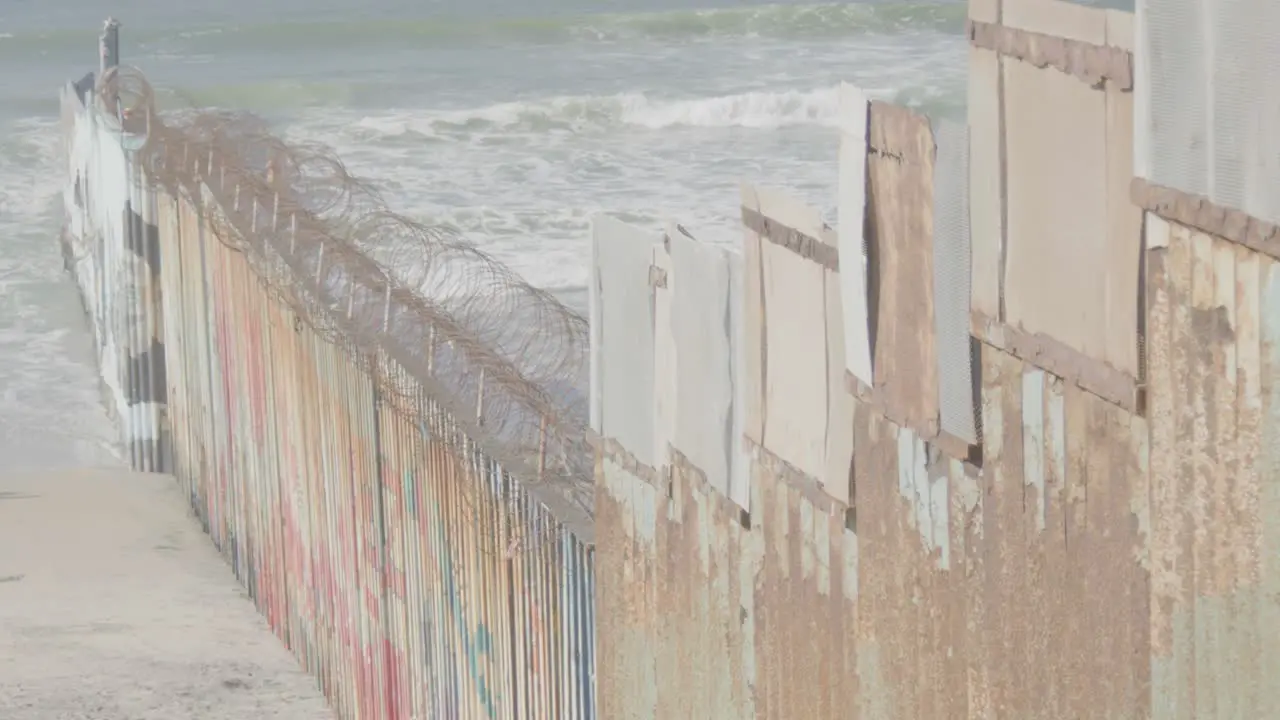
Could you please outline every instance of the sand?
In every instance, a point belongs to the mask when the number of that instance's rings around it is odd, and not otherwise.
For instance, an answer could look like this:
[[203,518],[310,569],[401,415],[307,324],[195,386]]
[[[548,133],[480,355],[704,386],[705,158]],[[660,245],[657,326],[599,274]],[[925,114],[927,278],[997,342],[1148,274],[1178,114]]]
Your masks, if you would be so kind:
[[105,470],[21,474],[0,470],[0,718],[7,720],[182,720],[333,719],[316,685],[269,629],[187,508],[172,477]]

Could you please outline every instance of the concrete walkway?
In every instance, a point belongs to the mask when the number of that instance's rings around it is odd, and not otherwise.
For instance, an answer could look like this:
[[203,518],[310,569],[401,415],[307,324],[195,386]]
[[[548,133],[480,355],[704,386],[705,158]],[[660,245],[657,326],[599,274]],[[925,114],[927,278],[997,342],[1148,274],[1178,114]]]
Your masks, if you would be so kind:
[[166,476],[100,470],[14,475],[0,468],[0,719],[9,720],[239,720],[276,718],[316,720],[333,718],[316,686],[274,636],[187,509],[173,480]]

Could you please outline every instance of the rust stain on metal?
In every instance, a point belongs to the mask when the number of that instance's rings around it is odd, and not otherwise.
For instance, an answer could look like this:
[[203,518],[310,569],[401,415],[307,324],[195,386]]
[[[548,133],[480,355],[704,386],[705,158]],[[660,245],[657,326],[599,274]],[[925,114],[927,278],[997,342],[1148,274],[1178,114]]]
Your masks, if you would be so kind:
[[1184,226],[1236,243],[1273,258],[1280,258],[1280,225],[1213,202],[1205,197],[1151,183],[1146,179],[1134,177],[1130,187],[1130,196],[1133,202],[1141,208]]
[[649,269],[649,284],[656,288],[666,288],[668,279],[666,269],[651,265]]
[[[857,700],[852,637],[857,598],[847,590],[856,567],[856,546],[846,541],[844,509],[829,502],[824,510],[800,486],[772,474],[777,463],[753,462],[753,507],[762,509],[745,524],[740,508],[709,487],[702,472],[677,453],[671,454],[671,493],[652,493],[652,510],[648,509],[649,483],[602,459],[597,463],[598,519],[612,518],[598,533],[601,604],[614,603],[598,626],[600,716],[644,718],[689,717],[779,718],[848,717]],[[652,544],[642,541],[641,517],[651,512],[656,522]]]
[[932,437],[939,421],[937,364],[933,307],[932,197],[935,145],[928,119],[906,109],[875,101],[869,107],[868,146],[889,155],[870,153],[867,160],[866,228],[869,258],[869,275],[872,279],[874,387],[877,396],[905,426]]
[[922,509],[917,496],[902,492],[923,471],[932,482],[939,469],[926,445],[911,433],[860,407],[855,416],[855,468],[859,522],[858,658],[862,717],[1098,717],[1131,718],[1149,716],[1147,573],[1137,557],[1145,543],[1143,506],[1132,499],[1145,491],[1146,442],[1142,442],[1142,419],[993,347],[983,346],[984,463],[980,474],[955,460],[948,464],[947,568],[938,566],[942,548],[935,531],[933,547],[921,543]]
[[1133,87],[1133,54],[1121,48],[1089,43],[970,19],[967,23],[967,35],[972,45],[1023,61],[1039,68],[1051,67],[1091,85],[1100,85],[1105,79],[1116,83],[1119,89],[1130,91]]
[[971,314],[971,333],[983,342],[1065,379],[1134,413],[1143,412],[1143,397],[1137,379],[1101,361],[1089,357],[1052,338],[1040,333],[1029,333],[1018,327],[997,321],[975,312]]
[[1266,525],[1264,434],[1267,420],[1268,347],[1265,339],[1270,318],[1266,279],[1274,262],[1230,239],[1208,235],[1174,220],[1168,227],[1168,242],[1148,251],[1149,373],[1153,403],[1151,421],[1151,547],[1152,585],[1150,607],[1153,718],[1225,717],[1264,717],[1277,700],[1264,689],[1266,641],[1256,629],[1275,598],[1267,599],[1263,590]]
[[831,238],[823,238],[813,237],[793,228],[788,227],[770,218],[751,208],[745,206],[741,208],[743,227],[756,235],[760,238],[787,249],[830,270],[838,272],[839,268],[838,251]]
[[[936,418],[915,429],[917,434],[922,439],[930,442],[947,456],[975,466],[980,464],[981,450],[980,444],[971,445],[969,442],[944,431],[941,427],[940,419]],[[864,405],[893,422],[900,425],[906,424],[906,419],[897,414],[899,409],[884,400],[881,394],[846,370],[844,374],[844,390]]]

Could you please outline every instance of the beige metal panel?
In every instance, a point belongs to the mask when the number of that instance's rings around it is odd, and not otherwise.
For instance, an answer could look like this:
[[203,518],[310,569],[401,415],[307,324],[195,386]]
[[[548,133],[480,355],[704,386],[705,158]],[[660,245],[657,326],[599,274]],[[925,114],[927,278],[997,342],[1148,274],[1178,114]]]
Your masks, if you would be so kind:
[[1107,178],[1106,183],[1107,220],[1106,253],[1103,260],[1106,306],[1102,316],[1106,343],[1101,359],[1113,367],[1133,377],[1138,377],[1140,372],[1138,347],[1140,271],[1143,213],[1131,200],[1129,190],[1133,176],[1133,94],[1116,88],[1113,83],[1108,82],[1105,93]]
[[678,386],[676,345],[672,320],[672,299],[674,283],[679,281],[674,276],[671,257],[664,243],[654,244],[652,251],[652,266],[666,277],[665,287],[653,287],[653,358],[654,376],[653,415],[654,424],[652,457],[655,467],[665,466],[669,461],[668,448],[675,438],[679,400]]
[[764,302],[766,309],[765,332],[766,367],[764,407],[764,446],[812,477],[822,478],[826,469],[826,431],[828,398],[824,268],[778,245],[766,242],[762,247]]
[[[765,324],[765,311],[763,289],[763,239],[748,227],[744,227],[743,254],[743,348],[743,386],[745,435],[758,443],[764,442]],[[758,212],[760,208],[756,188],[743,183],[740,190],[742,206]]]
[[754,200],[754,205],[748,205],[745,201],[747,197],[744,193],[744,205],[751,207],[761,214],[786,227],[791,228],[810,238],[824,239],[827,227],[823,221],[821,211],[787,192],[772,187],[758,186],[751,191],[750,197]]
[[[1238,712],[1241,717],[1264,717],[1280,711],[1280,693],[1265,682],[1267,667],[1264,653],[1272,653],[1280,630],[1268,621],[1275,617],[1276,596],[1265,583],[1261,581],[1263,567],[1271,553],[1260,541],[1262,537],[1276,538],[1275,492],[1271,492],[1272,503],[1264,504],[1255,500],[1262,497],[1264,466],[1263,414],[1262,337],[1264,316],[1274,333],[1275,295],[1264,306],[1262,292],[1263,271],[1274,273],[1274,263],[1249,249],[1235,246],[1235,308],[1236,436],[1237,486],[1231,503],[1238,588],[1234,604],[1236,644],[1228,660],[1235,683],[1227,691],[1239,691]],[[1269,596],[1271,615],[1266,618],[1259,608],[1267,606]],[[1251,589],[1255,577],[1259,579],[1256,592]]]
[[[823,267],[785,247],[748,231],[746,341],[747,393],[754,393],[755,382],[759,382],[763,445],[814,478],[822,478],[826,468],[827,377],[826,296]],[[744,205],[783,227],[792,229],[805,237],[830,240],[819,211],[785,193],[766,188],[743,187]],[[755,261],[751,244],[758,241],[760,276],[760,300],[753,300],[750,285]],[[748,437],[752,431],[752,400],[748,397]],[[759,324],[752,321],[755,307],[761,312]],[[761,354],[759,360],[753,359],[758,347]]]
[[711,487],[728,496],[732,451],[742,444],[731,440],[733,409],[733,364],[729,306],[730,298],[730,257],[725,249],[697,241],[674,225],[667,231],[667,245],[673,269],[667,276],[671,300],[671,331],[676,344],[677,419],[673,444],[692,464],[704,472]]
[[969,180],[972,269],[971,310],[987,318],[1000,319],[1004,246],[1005,168],[1003,145],[1004,117],[1002,91],[1001,58],[993,51],[972,46],[969,50],[968,109],[970,156]]
[[[1276,388],[1280,388],[1280,264],[1263,257],[1259,281],[1261,294],[1259,313],[1262,358],[1259,384],[1247,383],[1247,390],[1261,389],[1261,402],[1249,401],[1243,407],[1260,412],[1260,424],[1250,446],[1260,449],[1257,466],[1257,533],[1249,535],[1256,556],[1249,558],[1245,567],[1258,573],[1257,591],[1249,591],[1245,598],[1247,611],[1240,614],[1242,622],[1252,622],[1257,637],[1249,647],[1257,653],[1256,672],[1240,678],[1245,688],[1250,677],[1258,678],[1259,699],[1257,717],[1268,717],[1280,714],[1280,688],[1268,680],[1280,672],[1280,529],[1280,484],[1276,469],[1280,464],[1280,448],[1274,440],[1280,432],[1280,401]],[[1250,657],[1245,656],[1241,663],[1247,670]],[[1243,516],[1252,521],[1250,512]],[[1248,372],[1243,364],[1240,370]]]
[[968,16],[970,20],[989,23],[998,23],[1000,20],[1002,0],[968,0]]
[[842,312],[841,281],[838,273],[824,269],[824,284],[826,300],[827,410],[825,449],[826,466],[821,478],[823,486],[832,497],[846,505],[850,503],[851,468],[853,448],[853,421],[854,403],[853,396],[846,391],[844,379],[845,359],[844,325]]
[[1183,530],[1189,515],[1183,508],[1192,488],[1183,486],[1183,459],[1189,451],[1183,447],[1192,419],[1192,403],[1182,399],[1189,390],[1186,338],[1190,329],[1190,290],[1192,267],[1190,233],[1182,226],[1154,224],[1160,236],[1148,256],[1148,374],[1151,438],[1151,501],[1152,535],[1150,552],[1152,567],[1151,605],[1152,717],[1161,720],[1194,717],[1193,630],[1183,609],[1191,603],[1193,575],[1190,534]]
[[1105,45],[1107,40],[1107,19],[1105,10],[1062,0],[1003,0],[1002,25],[1056,37],[1060,37],[1098,45]]
[[744,350],[745,324],[742,310],[744,305],[744,276],[745,264],[740,254],[730,254],[730,291],[728,320],[731,324],[731,338],[733,406],[731,419],[732,425],[728,440],[730,444],[730,483],[729,495],[744,511],[751,512],[750,456],[743,440],[746,428]]
[[1119,48],[1134,53],[1135,45],[1135,13],[1117,9],[1106,9],[1106,45]]
[[842,301],[844,368],[868,386],[873,385],[872,351],[871,344],[865,226],[867,195],[867,139],[869,108],[868,101],[862,90],[847,84],[842,84],[839,93],[840,127],[838,209],[838,240],[840,263],[839,281]]
[[616,438],[645,464],[655,465],[654,419],[646,407],[654,395],[655,330],[653,288],[650,283],[653,246],[659,243],[661,236],[601,215],[592,222],[593,256],[593,285],[591,292],[598,307],[599,325],[591,330],[600,343],[591,351],[599,356],[595,376],[599,386],[591,389],[598,395],[590,400],[598,406],[599,431],[603,436]]
[[1007,322],[1029,333],[1043,333],[1091,359],[1106,359],[1108,225],[1105,95],[1053,69],[1040,69],[1017,61],[1004,62],[1008,175],[1008,244],[1004,279]]

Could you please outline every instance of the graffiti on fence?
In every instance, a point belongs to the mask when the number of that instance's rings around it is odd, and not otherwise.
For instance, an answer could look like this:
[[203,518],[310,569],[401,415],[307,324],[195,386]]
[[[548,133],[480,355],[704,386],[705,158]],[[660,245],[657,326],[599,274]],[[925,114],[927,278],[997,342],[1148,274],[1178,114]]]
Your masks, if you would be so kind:
[[500,699],[490,686],[482,664],[493,653],[493,638],[486,624],[481,619],[473,629],[467,619],[455,580],[451,546],[440,511],[440,507],[436,503],[434,515],[437,536],[440,544],[439,563],[450,615],[455,629],[462,641],[462,647],[466,655],[466,665],[471,681],[474,685],[479,699],[488,717],[496,717],[496,705]]

